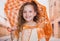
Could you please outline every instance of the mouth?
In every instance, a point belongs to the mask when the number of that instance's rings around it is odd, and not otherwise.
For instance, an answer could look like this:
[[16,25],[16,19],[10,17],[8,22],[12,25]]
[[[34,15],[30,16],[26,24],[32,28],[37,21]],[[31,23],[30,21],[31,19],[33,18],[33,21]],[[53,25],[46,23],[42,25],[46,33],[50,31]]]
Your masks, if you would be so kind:
[[30,18],[32,16],[26,16],[26,18]]

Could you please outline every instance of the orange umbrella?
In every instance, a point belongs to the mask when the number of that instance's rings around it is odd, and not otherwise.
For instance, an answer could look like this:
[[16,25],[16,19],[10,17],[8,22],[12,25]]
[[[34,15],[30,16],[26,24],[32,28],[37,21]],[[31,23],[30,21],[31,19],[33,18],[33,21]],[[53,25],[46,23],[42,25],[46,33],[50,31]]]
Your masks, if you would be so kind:
[[[40,15],[39,13],[39,18],[40,18],[38,22],[39,25],[41,25],[42,22],[43,24],[42,26],[44,26],[43,28],[44,30],[46,41],[50,41],[49,40],[52,34],[52,27],[49,19],[47,15],[46,9],[47,8],[36,1],[35,2],[37,3],[39,11]],[[45,23],[43,23],[43,22],[44,22]],[[40,26],[40,27],[41,27],[41,26]]]
[[[17,24],[17,20],[18,12],[20,7],[23,3],[23,1],[17,0],[7,0],[7,2],[6,2],[4,10],[6,14],[11,25],[11,28],[16,26]],[[13,36],[12,38],[13,32],[11,32],[11,41],[13,41]],[[16,33],[15,32],[15,34],[16,34]]]

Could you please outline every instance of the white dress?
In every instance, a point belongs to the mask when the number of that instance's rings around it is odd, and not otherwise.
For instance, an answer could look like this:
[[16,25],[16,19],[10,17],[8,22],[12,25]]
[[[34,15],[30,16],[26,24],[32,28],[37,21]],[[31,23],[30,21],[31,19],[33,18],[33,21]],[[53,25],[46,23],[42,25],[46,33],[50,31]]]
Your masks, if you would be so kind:
[[22,40],[25,41],[38,41],[37,30],[38,29],[33,28],[35,29],[27,29],[23,30],[23,31],[22,34],[23,32],[22,36]]
[[[22,34],[20,31],[19,40],[20,41],[38,41],[37,30],[36,28],[32,29],[26,29],[22,31]],[[40,39],[40,41],[45,41],[45,38],[41,38],[43,39]],[[17,41],[15,38],[14,41]]]

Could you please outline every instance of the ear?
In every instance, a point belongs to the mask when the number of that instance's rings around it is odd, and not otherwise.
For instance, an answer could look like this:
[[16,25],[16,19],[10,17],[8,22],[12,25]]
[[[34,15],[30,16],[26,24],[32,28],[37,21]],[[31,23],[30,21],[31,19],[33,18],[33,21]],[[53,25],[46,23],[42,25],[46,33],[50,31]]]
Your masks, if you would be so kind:
[[35,11],[34,15],[35,17],[37,13]]

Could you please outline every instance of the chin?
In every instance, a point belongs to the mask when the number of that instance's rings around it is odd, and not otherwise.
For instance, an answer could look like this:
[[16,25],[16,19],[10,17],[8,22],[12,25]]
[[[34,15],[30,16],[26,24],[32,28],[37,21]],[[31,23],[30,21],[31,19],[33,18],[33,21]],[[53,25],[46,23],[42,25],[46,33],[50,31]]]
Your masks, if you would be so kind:
[[28,22],[32,20],[28,19],[26,19],[27,22],[28,20]]
[[31,20],[26,20],[28,22]]

